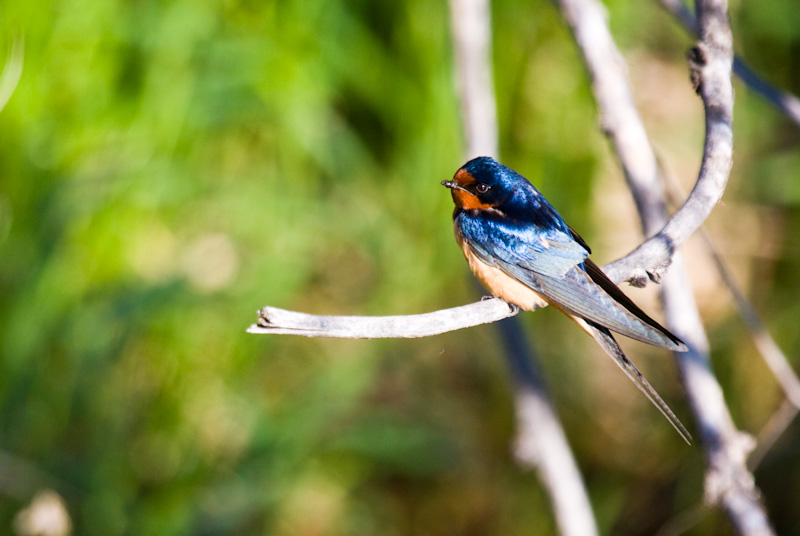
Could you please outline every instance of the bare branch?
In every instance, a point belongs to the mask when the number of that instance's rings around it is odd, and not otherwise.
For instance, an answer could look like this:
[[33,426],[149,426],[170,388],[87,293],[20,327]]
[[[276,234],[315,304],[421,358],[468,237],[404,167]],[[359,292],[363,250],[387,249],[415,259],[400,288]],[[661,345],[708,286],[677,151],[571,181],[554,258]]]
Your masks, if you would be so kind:
[[758,434],[757,439],[757,446],[748,458],[748,466],[752,471],[759,465],[767,453],[788,427],[798,414],[798,409],[790,400],[785,399],[763,427]]
[[[650,235],[661,229],[666,218],[663,190],[657,160],[649,144],[646,132],[633,103],[633,98],[627,82],[626,66],[615,44],[606,21],[607,15],[603,6],[594,0],[556,0],[584,57],[586,67],[592,83],[592,89],[599,106],[601,128],[610,139],[640,213],[650,214],[655,216],[641,221],[645,235]],[[602,268],[609,277],[617,283],[627,280],[636,286],[645,286],[649,278],[657,281],[669,264],[675,249],[673,240],[649,240],[628,256]],[[640,251],[645,254],[634,255]]]
[[[737,55],[733,61],[733,72],[749,87],[758,93],[776,108],[782,112],[794,122],[800,125],[800,99],[793,94],[776,89],[757,74]],[[681,0],[658,0],[662,6],[680,20],[685,29],[697,37],[697,21],[694,15]]]
[[[732,49],[732,39],[726,17],[723,21],[715,20],[702,28],[713,26],[717,29],[727,27],[727,33],[721,30],[706,31],[706,36],[690,53],[692,78],[703,100],[706,116],[706,133],[703,159],[699,175],[694,187],[688,198],[656,235],[650,238],[625,257],[608,265],[604,269],[611,279],[618,282],[626,279],[638,287],[648,282],[645,276],[657,282],[666,268],[672,255],[705,220],[721,198],[726,186],[732,163],[733,141],[732,121],[733,105],[733,90],[730,82]],[[663,218],[662,214],[648,213],[647,220],[654,224]]]
[[[712,260],[722,282],[732,295],[740,316],[750,334],[757,349],[783,390],[790,403],[800,410],[800,380],[791,365],[788,359],[764,325],[758,313],[742,292],[705,227],[701,227],[698,231],[698,235],[702,240],[708,253]],[[675,178],[669,174],[665,174],[664,178],[666,183],[668,198],[672,200],[684,197],[680,192],[680,186]]]
[[[666,212],[657,159],[650,148],[646,132],[636,110],[628,83],[626,65],[615,44],[607,24],[607,14],[602,4],[593,0],[556,0],[558,5],[584,57],[584,62],[591,80],[593,93],[598,103],[601,129],[609,137],[640,212],[661,215],[662,221],[643,221],[645,235],[654,234],[663,224]],[[629,278],[615,274],[606,267],[604,271],[616,282]]]
[[697,525],[711,513],[711,509],[707,506],[702,504],[698,504],[691,507],[673,517],[672,519],[663,525],[654,536],[681,536],[685,534],[692,528]]
[[518,429],[515,440],[515,456],[521,464],[538,470],[541,479],[550,497],[556,520],[563,536],[591,536],[599,534],[583,480],[562,427],[543,380],[543,375],[538,366],[538,360],[530,344],[526,343],[526,336],[517,318],[500,321],[497,325],[503,337],[515,384],[515,405]]
[[[703,101],[706,114],[706,136],[702,166],[695,187],[684,204],[653,238],[646,241],[630,255],[606,268],[612,279],[646,283],[647,278],[658,280],[671,259],[674,265],[664,279],[662,297],[668,327],[688,344],[689,352],[676,355],[684,386],[700,431],[707,462],[706,500],[724,509],[736,530],[743,535],[766,535],[772,533],[751,474],[744,463],[753,443],[750,437],[737,431],[727,410],[721,388],[711,370],[708,358],[708,344],[690,288],[676,250],[702,223],[719,200],[725,188],[732,161],[732,124],[733,94],[731,82],[732,40],[725,0],[698,0],[700,41],[691,54],[692,78]],[[646,137],[632,143],[627,136],[644,131],[627,87],[627,81],[601,7],[595,0],[558,0],[584,56],[601,113],[602,123],[614,146],[634,195],[644,230],[658,228],[664,222],[664,195],[662,187],[652,189],[652,181],[659,176],[652,151]]]
[[[753,470],[792,421],[800,410],[800,381],[786,356],[764,325],[758,313],[744,295],[729,270],[705,227],[701,227],[698,231],[723,283],[732,295],[740,316],[751,335],[755,346],[786,395],[786,399],[758,435],[756,448],[748,459],[748,469]],[[665,174],[668,195],[671,199],[682,198],[677,181],[670,174]]]
[[[532,345],[527,343],[524,331],[517,318],[509,318],[497,324],[504,344],[514,383],[517,426],[515,449],[517,459],[526,466],[537,469],[541,481],[550,498],[556,522],[563,536],[591,536],[599,534],[584,483],[560,422],[551,402],[542,377]],[[463,125],[467,143],[467,157],[484,155],[496,156],[498,151],[496,110],[492,78],[490,46],[490,13],[488,0],[450,0],[452,31],[456,56]]]
[[707,233],[701,227],[700,234],[723,282],[732,294],[740,315],[745,325],[750,332],[754,343],[759,352],[791,404],[800,410],[800,380],[783,352],[765,327],[757,312],[741,292]]
[[[703,168],[694,189],[683,206],[667,222],[663,189],[657,160],[651,148],[643,125],[635,108],[627,80],[626,66],[614,42],[606,21],[606,14],[602,5],[592,0],[557,0],[558,4],[573,33],[582,53],[592,82],[592,88],[599,105],[601,127],[611,140],[640,213],[650,215],[641,221],[645,235],[654,235],[625,257],[605,266],[604,271],[614,282],[628,281],[635,286],[645,286],[649,280],[659,281],[678,247],[702,224],[721,197],[725,187],[732,154],[731,112],[713,104],[707,112],[707,125],[711,146],[707,142]],[[708,83],[701,90],[710,95],[725,91],[724,87]],[[711,66],[703,66],[707,70],[725,68],[715,63]],[[705,56],[698,51],[697,62],[703,61]],[[732,96],[722,102],[732,102]]]
[[307,314],[266,306],[259,311],[258,323],[250,326],[246,332],[256,334],[280,334],[299,335],[308,337],[361,338],[412,338],[425,337],[496,321],[516,315],[520,309],[497,298],[491,298],[472,304],[423,314],[411,315],[369,317],[363,316],[324,316]]
[[[759,436],[759,448],[751,455],[749,467],[755,467],[780,434],[797,414],[800,401],[800,381],[783,353],[766,329],[755,311],[739,290],[726,268],[720,256],[706,233],[700,232],[723,280],[731,292],[738,307],[743,320],[750,331],[757,348],[787,396],[787,400],[773,417]],[[733,71],[747,84],[762,95],[795,122],[800,124],[800,99],[790,94],[776,90],[757,75],[738,57],[733,58]],[[688,8],[679,0],[658,0],[665,8],[679,18],[687,29],[695,35],[699,34],[697,20]]]
[[759,498],[759,491],[755,485],[753,476],[746,467],[746,458],[756,444],[752,437],[737,430],[728,411],[722,390],[711,369],[708,357],[708,344],[680,257],[676,254],[673,268],[665,275],[662,296],[667,326],[685,341],[691,350],[677,357],[682,381],[700,433],[707,466],[705,481],[705,499],[707,503],[718,506],[724,510],[738,534],[749,536],[774,535]]
[[498,152],[497,117],[490,56],[491,20],[488,0],[449,0],[451,29],[455,51],[458,86],[461,105],[463,129],[467,144],[467,158],[480,156],[496,156]]
[[650,215],[641,221],[646,235],[654,235],[625,257],[604,267],[604,271],[614,282],[628,281],[635,286],[645,286],[649,280],[659,281],[675,252],[708,216],[723,194],[731,164],[732,142],[732,87],[718,82],[730,71],[730,62],[726,63],[706,49],[710,46],[719,47],[725,43],[702,43],[693,49],[692,60],[698,90],[705,99],[707,135],[703,165],[694,189],[682,207],[664,225],[666,211],[656,158],[650,146],[642,123],[635,109],[626,76],[625,66],[607,26],[604,8],[598,2],[589,0],[557,0],[585,58],[593,89],[600,108],[601,125],[613,144],[640,213]]

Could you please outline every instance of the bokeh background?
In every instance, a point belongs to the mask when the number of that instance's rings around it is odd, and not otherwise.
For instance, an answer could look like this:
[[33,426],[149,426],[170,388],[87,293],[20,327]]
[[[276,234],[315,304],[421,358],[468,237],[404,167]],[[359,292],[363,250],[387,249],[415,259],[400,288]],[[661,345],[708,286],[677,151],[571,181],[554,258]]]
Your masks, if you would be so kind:
[[[29,534],[32,503],[65,507],[74,534],[466,535],[555,533],[547,498],[534,475],[513,459],[514,418],[508,373],[492,326],[410,341],[341,341],[244,334],[259,307],[267,304],[315,313],[380,315],[424,312],[472,302],[480,295],[452,238],[450,195],[441,185],[464,161],[445,1],[300,0],[101,0],[96,2],[3,0],[0,6],[0,59],[9,53],[14,39],[25,38],[22,78],[0,115],[0,533]],[[494,52],[503,161],[530,178],[592,246],[601,265],[627,252],[641,239],[631,200],[601,132],[583,68],[567,30],[550,2],[497,0],[493,2]],[[594,344],[560,314],[547,310],[523,315],[579,462],[603,534],[648,535],[702,502],[703,462],[700,448],[688,447]],[[707,224],[737,279],[797,368],[800,310],[800,130],[737,81],[735,165],[728,192]],[[607,1],[613,30],[625,54],[639,106],[666,170],[687,189],[695,178],[702,150],[703,108],[689,86],[684,54],[692,42],[655,2]],[[784,399],[747,335],[701,246],[693,241],[685,249],[712,346],[713,362],[738,426],[755,435]],[[731,3],[737,51],[771,83],[800,94],[800,13],[794,0]],[[800,426],[794,423],[768,453],[754,473],[779,534],[800,534]],[[626,348],[683,420],[690,418],[669,354],[633,342]],[[732,534],[723,516],[710,512],[686,534]],[[658,316],[654,290],[630,290],[629,294]]]

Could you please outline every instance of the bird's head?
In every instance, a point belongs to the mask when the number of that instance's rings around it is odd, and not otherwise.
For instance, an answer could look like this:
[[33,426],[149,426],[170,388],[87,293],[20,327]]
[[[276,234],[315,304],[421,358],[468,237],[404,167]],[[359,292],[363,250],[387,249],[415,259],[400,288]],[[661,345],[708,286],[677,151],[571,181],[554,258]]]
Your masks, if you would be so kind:
[[489,157],[478,157],[468,162],[456,172],[452,180],[442,182],[443,185],[451,189],[452,196],[457,209],[468,210],[490,210],[501,211],[501,207],[512,200],[516,192],[525,195],[530,188],[532,193],[539,194],[524,177]]

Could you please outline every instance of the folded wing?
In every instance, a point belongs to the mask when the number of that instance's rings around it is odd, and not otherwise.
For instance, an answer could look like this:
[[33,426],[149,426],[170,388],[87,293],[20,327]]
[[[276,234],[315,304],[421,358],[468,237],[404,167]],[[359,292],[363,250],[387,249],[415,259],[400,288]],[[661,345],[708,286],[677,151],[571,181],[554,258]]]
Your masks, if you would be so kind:
[[563,223],[564,229],[553,226],[541,229],[531,225],[522,226],[510,224],[499,219],[474,218],[463,212],[456,222],[462,235],[474,253],[485,263],[496,267],[541,295],[552,305],[570,314],[579,316],[622,335],[650,344],[684,352],[686,348],[682,342],[636,306],[588,257],[589,251],[582,240],[577,241],[572,231]]

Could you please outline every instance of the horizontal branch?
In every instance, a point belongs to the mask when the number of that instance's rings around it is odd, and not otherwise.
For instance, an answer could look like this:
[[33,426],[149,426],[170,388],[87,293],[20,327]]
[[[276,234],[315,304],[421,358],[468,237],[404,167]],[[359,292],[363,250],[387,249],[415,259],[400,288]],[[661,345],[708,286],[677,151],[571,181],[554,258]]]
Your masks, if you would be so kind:
[[269,306],[262,308],[258,313],[258,323],[250,326],[246,332],[256,334],[283,334],[316,337],[351,338],[355,339],[394,338],[416,338],[430,336],[501,320],[518,314],[520,309],[497,298],[491,298],[467,305],[423,314],[373,317],[363,316],[322,316],[290,311]]

